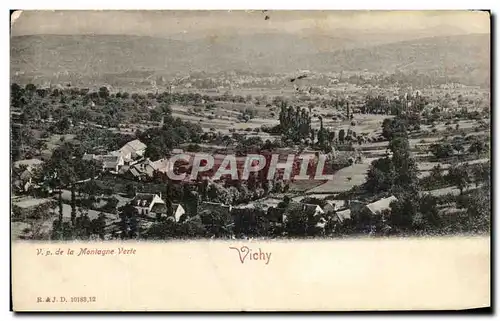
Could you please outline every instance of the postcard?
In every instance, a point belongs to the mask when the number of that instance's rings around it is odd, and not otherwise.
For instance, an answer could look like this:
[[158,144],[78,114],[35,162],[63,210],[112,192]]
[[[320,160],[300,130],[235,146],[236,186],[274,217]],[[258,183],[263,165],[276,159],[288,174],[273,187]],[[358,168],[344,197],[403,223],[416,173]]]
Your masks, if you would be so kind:
[[11,223],[12,309],[16,311],[363,311],[462,310],[491,307],[491,76],[490,11],[302,11],[268,10],[30,11],[12,12],[10,45]]

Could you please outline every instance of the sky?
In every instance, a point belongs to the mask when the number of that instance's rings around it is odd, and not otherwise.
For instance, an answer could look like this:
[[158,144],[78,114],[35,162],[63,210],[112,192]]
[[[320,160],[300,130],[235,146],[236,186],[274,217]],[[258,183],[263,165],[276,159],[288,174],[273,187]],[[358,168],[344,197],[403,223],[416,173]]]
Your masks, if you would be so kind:
[[429,35],[484,33],[490,33],[490,20],[489,13],[476,11],[267,11],[148,11],[23,11],[14,15],[18,18],[11,22],[11,32],[12,36],[39,34],[121,34],[166,37],[177,34],[201,34],[215,31],[223,33],[236,32],[240,33],[271,32],[329,34],[337,32],[370,33],[401,33]]

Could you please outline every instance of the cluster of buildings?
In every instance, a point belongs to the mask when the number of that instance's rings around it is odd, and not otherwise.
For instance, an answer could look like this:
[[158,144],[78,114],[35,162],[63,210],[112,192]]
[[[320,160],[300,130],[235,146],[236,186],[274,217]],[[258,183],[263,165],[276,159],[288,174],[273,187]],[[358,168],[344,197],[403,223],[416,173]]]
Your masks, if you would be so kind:
[[84,160],[95,160],[102,164],[102,169],[107,172],[124,175],[137,180],[143,180],[152,178],[155,171],[166,173],[168,168],[168,159],[164,158],[154,161],[144,157],[147,145],[136,139],[125,144],[124,146],[117,150],[104,155],[86,154],[83,157]]
[[144,155],[147,146],[139,140],[134,140],[127,143],[119,149],[111,152],[105,155],[85,154],[82,159],[89,161],[94,160],[101,162],[103,169],[111,172],[118,173],[123,166],[134,163],[140,160]]
[[[288,216],[291,211],[299,211],[305,213],[309,217],[315,218],[315,227],[324,231],[326,224],[330,222],[341,224],[354,218],[361,218],[367,222],[370,222],[372,218],[380,218],[383,213],[391,210],[390,204],[398,199],[394,196],[389,196],[370,203],[355,201],[350,202],[346,201],[332,200],[327,200],[324,206],[299,202],[291,202],[285,207],[272,206],[266,207],[261,207],[270,222],[283,226],[288,220]],[[186,214],[186,209],[180,204],[171,204],[171,210],[167,208],[167,203],[162,199],[161,194],[137,193],[130,203],[137,209],[140,215],[153,219],[163,215],[175,222],[181,221],[181,217]],[[208,211],[220,214],[225,217],[233,223],[250,212],[255,211],[255,207],[253,203],[235,206],[214,202],[209,202],[203,201],[198,204],[198,214]],[[188,221],[192,216],[187,216],[183,218]]]

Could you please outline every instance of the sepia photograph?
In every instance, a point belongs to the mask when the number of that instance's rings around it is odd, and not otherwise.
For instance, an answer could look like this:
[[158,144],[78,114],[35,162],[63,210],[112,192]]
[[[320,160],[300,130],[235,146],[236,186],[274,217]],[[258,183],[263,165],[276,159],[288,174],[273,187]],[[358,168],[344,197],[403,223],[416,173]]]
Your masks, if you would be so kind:
[[[280,260],[280,253],[260,245],[276,242],[330,242],[335,245],[355,238],[376,244],[381,240],[452,238],[490,239],[492,206],[491,199],[491,12],[475,10],[436,11],[146,10],[81,11],[25,10],[11,12],[10,33],[10,223],[12,244],[85,244],[63,253],[77,257],[135,255],[145,243],[200,242],[226,241],[225,252],[236,264],[271,266]],[[49,247],[36,246],[32,254],[40,257],[55,254]],[[53,296],[33,291],[40,303]],[[97,297],[85,295],[86,303]],[[125,245],[109,247],[108,242]]]
[[[69,12],[39,11],[15,12],[19,16],[12,26],[11,51],[11,77],[12,239],[51,240],[101,240],[126,239],[164,240],[181,238],[290,238],[372,236],[412,236],[489,233],[491,208],[490,193],[490,21],[488,12],[312,12],[210,11]],[[382,20],[401,20],[408,16],[417,22],[405,29],[372,30],[368,25]],[[347,27],[353,21],[363,21],[355,28]],[[463,18],[472,20],[470,25],[460,23]]]

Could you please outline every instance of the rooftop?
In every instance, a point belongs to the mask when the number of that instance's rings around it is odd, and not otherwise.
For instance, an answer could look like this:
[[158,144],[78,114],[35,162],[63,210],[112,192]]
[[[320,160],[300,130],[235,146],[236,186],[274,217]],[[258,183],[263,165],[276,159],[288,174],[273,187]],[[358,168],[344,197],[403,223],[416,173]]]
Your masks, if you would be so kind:
[[351,210],[349,209],[345,209],[347,210],[337,211],[336,213],[338,217],[341,222],[347,219],[351,219]]
[[390,209],[390,205],[393,201],[397,201],[397,198],[394,196],[389,196],[391,197],[383,198],[375,202],[367,204],[366,207],[374,214],[376,214],[384,210],[389,209]]
[[124,145],[125,148],[126,146],[134,150],[135,151],[137,151],[145,149],[147,146],[139,140],[136,139],[136,140],[131,141]]

